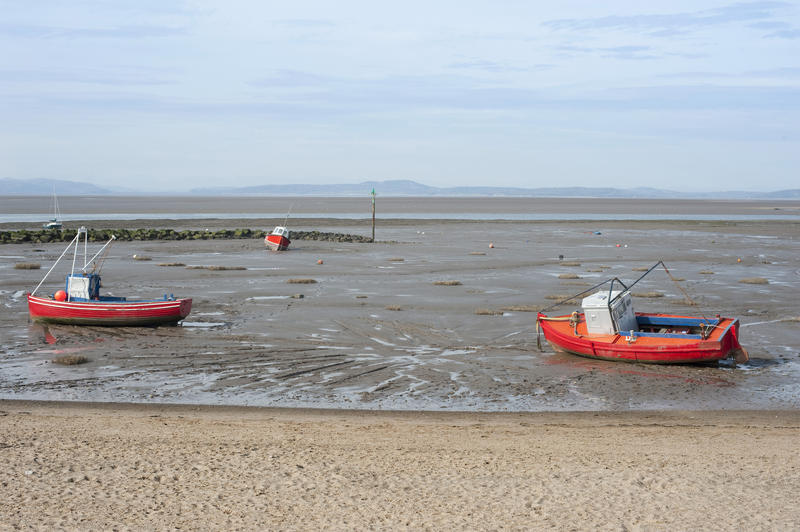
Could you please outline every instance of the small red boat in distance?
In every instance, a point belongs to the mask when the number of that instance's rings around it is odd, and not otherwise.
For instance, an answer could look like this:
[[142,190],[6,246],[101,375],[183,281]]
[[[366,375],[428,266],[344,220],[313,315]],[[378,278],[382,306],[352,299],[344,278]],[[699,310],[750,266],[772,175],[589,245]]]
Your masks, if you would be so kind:
[[274,251],[280,251],[287,250],[291,242],[289,239],[289,232],[287,228],[283,226],[276,226],[272,232],[265,237],[265,243],[266,247]]
[[[582,299],[582,312],[576,311],[570,314],[551,317],[540,311],[537,316],[537,327],[554,350],[596,359],[659,364],[678,364],[709,363],[731,358],[737,363],[743,363],[749,360],[748,352],[739,344],[739,319],[718,316],[712,319],[671,314],[634,312],[629,288],[623,285],[624,290],[602,290]],[[617,278],[610,280],[612,289],[615,281],[622,283]]]
[[[65,288],[48,297],[35,296],[36,292],[71,246],[75,246],[74,266],[77,260],[79,239],[83,234],[88,241],[86,229],[81,227],[76,235],[33,292],[27,295],[29,314],[32,320],[39,322],[73,325],[116,326],[149,326],[169,324],[175,325],[191,313],[192,299],[188,298],[179,299],[170,294],[161,299],[143,300],[130,300],[124,297],[101,296],[99,290],[101,285],[99,271],[102,261],[96,261],[97,257],[114,241],[114,237],[90,260],[83,267],[78,273],[73,272],[67,275]],[[93,268],[87,272],[87,268],[93,264]]]

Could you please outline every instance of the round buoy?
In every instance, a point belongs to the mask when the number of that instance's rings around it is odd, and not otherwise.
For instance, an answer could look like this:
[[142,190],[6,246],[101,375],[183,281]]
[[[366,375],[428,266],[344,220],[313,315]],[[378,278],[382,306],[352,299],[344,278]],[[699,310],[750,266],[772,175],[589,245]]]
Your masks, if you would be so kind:
[[620,244],[616,244],[616,247],[619,248],[622,246]]
[[492,243],[490,243],[489,246],[489,248],[494,248],[494,244]]
[[62,290],[58,290],[54,295],[55,300],[61,302],[66,301],[67,297],[66,291]]
[[741,263],[742,262],[741,258],[737,258],[737,263]]
[[317,264],[321,264],[319,265],[323,264],[323,260],[321,259],[320,258],[317,262]]

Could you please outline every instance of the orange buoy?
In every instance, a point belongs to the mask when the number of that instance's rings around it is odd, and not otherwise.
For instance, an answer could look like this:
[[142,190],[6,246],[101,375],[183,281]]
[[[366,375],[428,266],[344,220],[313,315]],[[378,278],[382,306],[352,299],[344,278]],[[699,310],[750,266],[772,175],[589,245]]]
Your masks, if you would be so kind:
[[323,260],[321,259],[320,258],[317,262],[317,264],[321,264],[319,265],[323,264]]
[[66,291],[62,290],[58,290],[54,295],[55,300],[61,302],[66,301],[67,297]]
[[741,263],[742,262],[741,258],[737,258],[737,263]]
[[490,242],[489,247],[490,248],[494,248],[494,244]]

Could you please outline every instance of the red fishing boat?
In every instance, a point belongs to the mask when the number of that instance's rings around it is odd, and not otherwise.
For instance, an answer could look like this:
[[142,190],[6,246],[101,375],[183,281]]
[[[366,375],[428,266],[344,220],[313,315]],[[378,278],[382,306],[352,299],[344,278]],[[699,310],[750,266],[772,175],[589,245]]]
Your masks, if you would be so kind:
[[111,298],[102,296],[95,300],[79,301],[75,299],[68,301],[59,301],[53,298],[38,297],[28,294],[29,313],[32,319],[40,322],[76,325],[115,326],[147,326],[167,324],[175,324],[190,314],[192,299],[176,299],[167,295],[162,300],[128,300],[124,298]]
[[[747,352],[739,343],[739,319],[716,316],[712,318],[656,313],[634,313],[630,292],[631,287],[614,278],[573,297],[578,297],[610,281],[609,291],[603,290],[582,299],[582,312],[576,311],[567,315],[552,317],[540,312],[537,317],[537,327],[554,350],[597,359],[662,364],[710,363],[732,357],[736,363],[745,363],[749,358]],[[623,290],[613,290],[614,282],[622,284]],[[642,277],[659,265],[664,263],[659,262],[645,273]]]
[[280,251],[287,250],[291,242],[289,239],[289,232],[287,228],[283,226],[276,226],[272,232],[265,237],[265,245],[270,249],[274,251]]
[[[109,247],[115,236],[88,262],[84,259],[85,264],[77,274],[74,270],[81,234],[88,242],[88,236],[85,228],[81,227],[76,236],[32,293],[27,295],[30,318],[34,321],[74,325],[119,326],[147,326],[167,324],[176,324],[190,314],[193,299],[184,298],[179,299],[171,295],[164,295],[162,299],[142,300],[130,300],[124,297],[101,296],[99,290],[101,285],[99,271],[104,259],[96,260]],[[50,273],[74,244],[76,253],[73,259],[73,272],[66,276],[65,290],[59,290],[47,298],[34,295]]]

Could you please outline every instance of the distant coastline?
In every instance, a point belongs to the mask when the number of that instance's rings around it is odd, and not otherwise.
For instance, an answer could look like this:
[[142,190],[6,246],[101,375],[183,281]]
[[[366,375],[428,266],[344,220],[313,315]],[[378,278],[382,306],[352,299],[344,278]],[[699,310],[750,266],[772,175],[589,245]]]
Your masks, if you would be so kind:
[[81,196],[88,195],[111,196],[228,196],[301,197],[365,197],[374,189],[380,197],[470,198],[479,197],[516,198],[594,198],[645,199],[674,199],[793,200],[800,199],[800,189],[791,189],[772,191],[748,191],[684,192],[646,187],[626,188],[604,187],[536,187],[532,188],[473,186],[447,187],[435,187],[409,180],[366,181],[359,183],[323,184],[267,184],[254,186],[197,188],[171,192],[106,188],[84,182],[48,179],[23,180],[15,179],[0,179],[0,196],[34,196],[49,195],[55,187],[59,196]]

